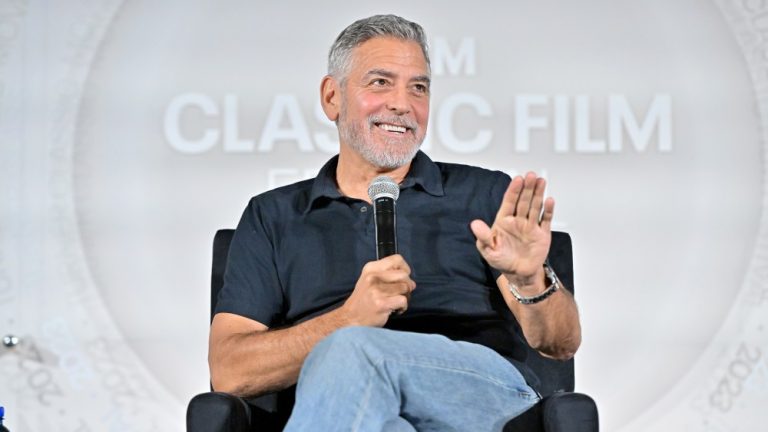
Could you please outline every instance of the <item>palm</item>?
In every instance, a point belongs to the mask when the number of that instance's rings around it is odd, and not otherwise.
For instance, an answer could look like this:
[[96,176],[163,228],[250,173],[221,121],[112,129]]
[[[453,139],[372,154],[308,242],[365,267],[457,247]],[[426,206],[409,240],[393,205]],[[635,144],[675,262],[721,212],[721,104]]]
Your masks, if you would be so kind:
[[473,221],[472,228],[478,240],[477,245],[478,249],[487,262],[496,269],[507,274],[516,274],[524,277],[533,276],[541,267],[547,256],[551,240],[551,221],[555,203],[551,198],[544,201],[543,196],[546,181],[529,172],[524,179],[517,177],[510,183],[494,222],[491,228],[481,221]]

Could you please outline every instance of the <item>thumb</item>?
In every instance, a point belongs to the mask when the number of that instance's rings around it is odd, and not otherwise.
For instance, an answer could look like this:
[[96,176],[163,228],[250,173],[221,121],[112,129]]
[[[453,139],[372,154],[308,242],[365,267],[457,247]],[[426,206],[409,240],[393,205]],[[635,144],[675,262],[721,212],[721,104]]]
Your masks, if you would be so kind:
[[492,246],[492,232],[488,225],[483,221],[478,219],[471,222],[470,227],[479,244],[478,246],[482,246],[483,248],[487,248]]

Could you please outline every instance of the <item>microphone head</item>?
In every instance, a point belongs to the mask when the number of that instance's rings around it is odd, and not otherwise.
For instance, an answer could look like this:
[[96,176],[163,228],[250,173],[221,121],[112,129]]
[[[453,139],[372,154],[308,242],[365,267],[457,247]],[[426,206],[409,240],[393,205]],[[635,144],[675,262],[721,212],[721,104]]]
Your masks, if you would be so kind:
[[392,198],[395,202],[398,199],[400,191],[399,185],[389,176],[383,175],[377,177],[372,180],[368,188],[368,194],[372,201],[375,201],[377,198],[386,197]]

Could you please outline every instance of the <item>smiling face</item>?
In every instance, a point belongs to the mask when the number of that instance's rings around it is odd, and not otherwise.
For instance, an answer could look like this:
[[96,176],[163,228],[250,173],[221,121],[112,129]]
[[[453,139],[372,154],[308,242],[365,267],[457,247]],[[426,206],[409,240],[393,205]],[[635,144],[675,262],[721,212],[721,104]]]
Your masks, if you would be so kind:
[[[337,120],[342,151],[347,147],[378,168],[392,169],[409,163],[418,150],[425,136],[429,111],[429,87],[430,83],[428,67],[420,46],[415,42],[386,37],[377,37],[364,42],[353,50],[350,66],[342,85],[335,81],[331,86],[338,85],[336,103],[330,110],[325,106],[329,118]],[[324,83],[324,104],[328,101]]]

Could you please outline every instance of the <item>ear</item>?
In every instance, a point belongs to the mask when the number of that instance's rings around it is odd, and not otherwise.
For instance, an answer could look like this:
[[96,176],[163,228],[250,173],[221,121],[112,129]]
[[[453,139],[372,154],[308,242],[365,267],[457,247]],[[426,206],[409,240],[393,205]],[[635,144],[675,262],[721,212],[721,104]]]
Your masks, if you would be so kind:
[[338,81],[327,74],[321,82],[321,104],[324,112],[329,120],[336,122],[338,119],[340,111],[341,95],[340,89]]

